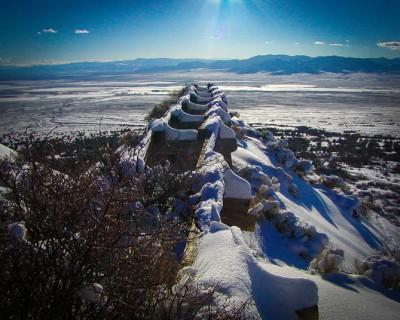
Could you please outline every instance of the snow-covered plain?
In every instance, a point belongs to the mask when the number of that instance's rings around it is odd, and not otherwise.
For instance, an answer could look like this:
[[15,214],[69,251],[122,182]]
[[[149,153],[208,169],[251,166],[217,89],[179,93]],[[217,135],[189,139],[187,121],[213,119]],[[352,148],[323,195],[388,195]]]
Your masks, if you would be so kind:
[[195,70],[190,72],[172,72],[95,77],[87,76],[75,76],[66,80],[8,81],[0,81],[0,135],[11,131],[24,132],[28,124],[38,131],[48,131],[57,126],[56,132],[112,130],[124,128],[136,128],[145,126],[144,117],[149,109],[170,91],[176,89],[189,82],[205,83],[211,79],[228,95],[230,111],[239,111],[242,117],[250,123],[273,126],[294,126],[305,125],[330,131],[342,132],[351,130],[369,134],[390,134],[400,138],[400,75],[338,74],[272,76],[262,73],[243,75],[205,70]]

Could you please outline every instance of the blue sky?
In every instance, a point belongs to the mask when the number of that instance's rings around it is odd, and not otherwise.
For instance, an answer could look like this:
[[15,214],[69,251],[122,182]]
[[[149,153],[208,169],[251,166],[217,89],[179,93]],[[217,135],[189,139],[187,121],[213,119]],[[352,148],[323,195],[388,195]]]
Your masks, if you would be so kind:
[[257,55],[271,54],[306,55],[312,56],[333,55],[352,57],[400,57],[400,0],[229,0],[172,0],[168,1],[98,0],[0,0],[0,64],[20,64],[55,63],[75,61],[104,61],[143,58],[167,57],[172,58],[247,58]]

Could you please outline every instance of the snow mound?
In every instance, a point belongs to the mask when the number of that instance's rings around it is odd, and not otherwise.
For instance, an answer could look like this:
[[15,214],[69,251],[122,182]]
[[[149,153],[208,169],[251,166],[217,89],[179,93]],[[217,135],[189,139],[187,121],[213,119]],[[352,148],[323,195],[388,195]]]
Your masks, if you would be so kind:
[[315,283],[307,279],[282,277],[269,272],[266,265],[260,265],[245,242],[243,235],[240,229],[236,227],[221,227],[221,223],[213,223],[212,232],[207,233],[200,238],[198,249],[198,254],[193,266],[198,271],[196,281],[203,286],[218,284],[217,289],[217,297],[222,304],[227,298],[229,302],[240,304],[246,302],[251,296],[256,304],[250,306],[247,316],[256,318],[271,319],[297,319],[295,311],[318,304],[318,291]]
[[288,242],[288,250],[309,261],[311,259],[316,257],[328,244],[328,238],[325,234],[318,232],[314,226],[300,220],[296,216],[293,212],[288,211],[278,212],[276,201],[269,201],[265,200],[261,202],[263,205],[263,212],[268,222],[274,226],[276,230],[290,240]]
[[385,257],[378,255],[372,255],[360,263],[359,269],[363,270],[363,274],[371,279],[376,283],[381,284],[387,288],[394,289],[399,286],[400,282],[400,264]]

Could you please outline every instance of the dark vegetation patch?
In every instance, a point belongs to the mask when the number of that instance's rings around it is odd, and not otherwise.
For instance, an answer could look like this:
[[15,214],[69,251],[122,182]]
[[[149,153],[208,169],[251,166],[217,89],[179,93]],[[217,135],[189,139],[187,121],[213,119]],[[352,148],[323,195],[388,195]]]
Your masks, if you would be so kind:
[[183,88],[179,90],[175,90],[168,94],[167,98],[162,101],[154,106],[148,113],[145,118],[146,121],[150,121],[151,119],[156,118],[158,119],[164,116],[164,115],[171,105],[177,103],[177,101],[184,93],[185,88]]
[[[181,274],[183,250],[193,218],[193,207],[187,202],[195,176],[190,172],[186,172],[166,161],[150,167],[136,159],[140,134],[132,131],[120,131],[111,133],[91,134],[80,133],[62,137],[38,137],[35,133],[7,137],[8,146],[18,150],[17,159],[0,161],[0,314],[7,319],[216,319],[243,319],[251,300],[239,305],[227,302],[215,305],[218,283],[207,285],[196,284],[193,274]],[[121,145],[132,152],[128,158],[117,150]],[[17,226],[20,231],[14,235],[13,230]]]
[[1,143],[18,152],[24,157],[53,157],[57,161],[52,161],[53,169],[63,171],[67,174],[77,175],[92,165],[101,160],[101,149],[105,146],[113,150],[115,150],[122,145],[136,146],[141,135],[140,133],[127,129],[122,130],[112,131],[96,133],[80,131],[74,133],[57,136],[49,136],[45,137],[34,131],[28,131],[23,134],[8,134],[0,138]]
[[[400,226],[400,192],[399,187],[389,181],[390,175],[398,175],[400,171],[400,140],[394,137],[381,135],[367,136],[351,131],[340,133],[326,131],[305,126],[301,126],[294,128],[282,128],[270,127],[259,129],[261,134],[267,130],[273,133],[275,137],[287,140],[289,145],[289,149],[293,151],[298,159],[311,160],[317,173],[321,175],[335,175],[340,177],[347,183],[354,186],[356,195],[362,199],[361,213],[367,217],[372,212],[380,214],[395,224]],[[377,169],[388,179],[386,183],[373,181],[363,183],[361,179],[369,178],[349,173],[348,168],[361,168]],[[388,196],[376,190],[388,190],[393,192]],[[368,190],[367,195],[364,190]]]

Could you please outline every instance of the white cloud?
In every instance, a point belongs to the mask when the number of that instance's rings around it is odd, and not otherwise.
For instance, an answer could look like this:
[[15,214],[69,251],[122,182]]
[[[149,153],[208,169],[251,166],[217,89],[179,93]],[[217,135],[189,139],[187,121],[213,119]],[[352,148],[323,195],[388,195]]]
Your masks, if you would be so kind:
[[264,43],[268,44],[272,44],[274,42],[267,41]]
[[58,31],[51,28],[49,29],[43,29],[42,32],[45,33],[54,33],[52,34],[57,33],[58,33]]
[[209,36],[208,38],[212,40],[223,40],[224,38],[225,37],[221,34],[222,35],[214,36]]
[[85,29],[77,29],[73,32],[76,34],[87,34],[91,32]]
[[333,43],[335,44],[330,44],[330,46],[343,47],[343,44]]
[[326,44],[323,42],[317,41],[313,43],[316,45],[322,45]]
[[400,41],[392,41],[390,42],[378,42],[377,45],[378,46],[391,50],[400,50]]

